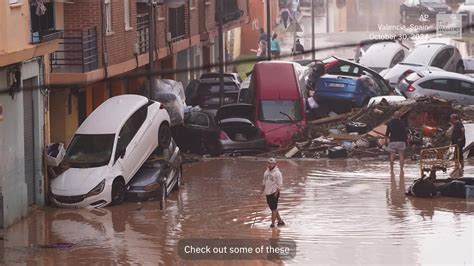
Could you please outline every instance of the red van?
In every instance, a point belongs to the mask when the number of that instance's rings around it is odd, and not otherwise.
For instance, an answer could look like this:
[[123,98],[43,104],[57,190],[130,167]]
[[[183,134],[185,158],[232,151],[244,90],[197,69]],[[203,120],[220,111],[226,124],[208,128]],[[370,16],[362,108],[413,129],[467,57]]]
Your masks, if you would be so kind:
[[294,135],[302,131],[306,126],[306,121],[304,107],[304,101],[295,72],[293,64],[289,62],[277,61],[270,61],[268,62],[260,62],[255,65],[252,74],[249,90],[250,102],[256,107],[256,125],[265,135],[268,144],[272,146],[284,146],[290,144]]

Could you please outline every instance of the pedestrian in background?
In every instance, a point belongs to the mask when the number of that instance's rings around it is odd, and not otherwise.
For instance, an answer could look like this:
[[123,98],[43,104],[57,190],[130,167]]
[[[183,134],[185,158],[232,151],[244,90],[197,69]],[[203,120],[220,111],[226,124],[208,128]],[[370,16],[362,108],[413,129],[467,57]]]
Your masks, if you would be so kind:
[[451,144],[456,146],[456,151],[459,155],[459,162],[462,170],[464,167],[464,162],[463,149],[466,143],[465,133],[465,129],[458,115],[456,114],[451,114],[450,119],[451,128],[447,131],[451,133]]
[[398,153],[400,162],[400,175],[404,175],[404,153],[408,144],[408,140],[407,129],[405,123],[400,119],[401,115],[399,111],[393,113],[393,117],[387,126],[386,137],[389,137],[389,142],[386,150],[390,152],[390,165],[391,175],[394,171],[394,164],[395,154]]
[[278,211],[278,202],[283,183],[282,174],[279,169],[274,158],[270,158],[268,161],[268,165],[266,170],[264,174],[261,191],[262,195],[265,192],[267,204],[272,212],[271,223],[270,227],[275,227],[275,221],[278,220],[277,226],[284,226],[285,224],[281,218]]
[[262,40],[259,42],[259,46],[258,49],[251,49],[251,51],[255,52],[258,60],[261,61],[261,60],[265,60],[267,55],[267,45],[266,41]]
[[288,27],[290,15],[290,12],[288,8],[287,7],[283,7],[280,11],[280,17],[283,23],[285,29],[289,28]]
[[280,46],[280,44],[277,38],[278,36],[275,32],[272,36],[271,45],[271,50],[272,58],[275,59],[279,59],[281,51]]
[[265,41],[266,43],[267,39],[267,35],[263,28],[260,28],[259,39],[259,44],[261,41]]
[[304,48],[302,44],[301,44],[299,39],[297,39],[295,43],[295,47],[293,48],[292,49],[292,55],[304,54]]

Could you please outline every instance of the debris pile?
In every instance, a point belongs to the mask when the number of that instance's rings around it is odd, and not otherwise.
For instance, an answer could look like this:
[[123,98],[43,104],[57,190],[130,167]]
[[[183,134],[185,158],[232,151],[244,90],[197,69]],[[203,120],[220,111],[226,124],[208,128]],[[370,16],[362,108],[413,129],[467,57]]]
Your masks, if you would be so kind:
[[362,109],[355,109],[350,113],[331,116],[308,122],[308,129],[304,136],[297,137],[298,141],[294,146],[281,149],[271,152],[278,156],[289,158],[313,158],[380,157],[385,158],[388,154],[385,149],[387,144],[385,136],[387,124],[391,119],[395,111],[399,111],[408,128],[409,146],[407,150],[407,155],[415,159],[421,149],[442,146],[450,143],[445,133],[449,126],[449,115],[454,112],[463,114],[469,110],[474,120],[474,108],[453,108],[449,102],[435,98],[421,98],[416,100],[410,100],[394,103],[383,101],[378,104]]

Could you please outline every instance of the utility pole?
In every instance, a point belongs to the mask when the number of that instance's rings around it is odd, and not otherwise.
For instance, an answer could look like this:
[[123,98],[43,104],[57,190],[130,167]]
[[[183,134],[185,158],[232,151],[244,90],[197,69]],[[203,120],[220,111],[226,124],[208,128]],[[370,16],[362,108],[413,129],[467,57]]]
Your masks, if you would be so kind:
[[149,46],[149,63],[148,67],[149,75],[148,73],[149,83],[149,99],[152,100],[154,96],[155,83],[154,80],[152,73],[154,72],[154,62],[155,40],[155,4],[156,4],[154,0],[149,0],[148,4],[149,24],[149,38],[148,42]]
[[315,1],[317,0],[312,0],[311,3],[311,23],[312,35],[311,39],[312,53],[312,59],[314,62],[315,58]]
[[224,56],[225,58],[224,51],[224,43],[223,24],[224,0],[217,0],[220,2],[219,9],[219,18],[218,33],[219,43],[218,41],[219,47],[219,73],[220,89],[219,106],[223,106],[224,104]]
[[324,1],[326,2],[325,8],[326,10],[326,32],[329,33],[329,0]]
[[266,0],[266,13],[267,39],[267,59],[270,60],[271,60],[271,13],[270,0]]

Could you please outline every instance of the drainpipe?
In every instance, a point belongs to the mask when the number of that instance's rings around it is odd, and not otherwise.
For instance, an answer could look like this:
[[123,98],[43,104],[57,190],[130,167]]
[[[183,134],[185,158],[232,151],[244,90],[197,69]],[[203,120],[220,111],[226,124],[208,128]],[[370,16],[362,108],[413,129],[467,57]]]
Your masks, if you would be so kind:
[[108,78],[108,58],[107,54],[106,37],[105,19],[105,14],[104,7],[105,3],[104,0],[99,0],[99,5],[101,17],[101,30],[102,50],[102,57],[104,66],[105,74],[105,78]]

